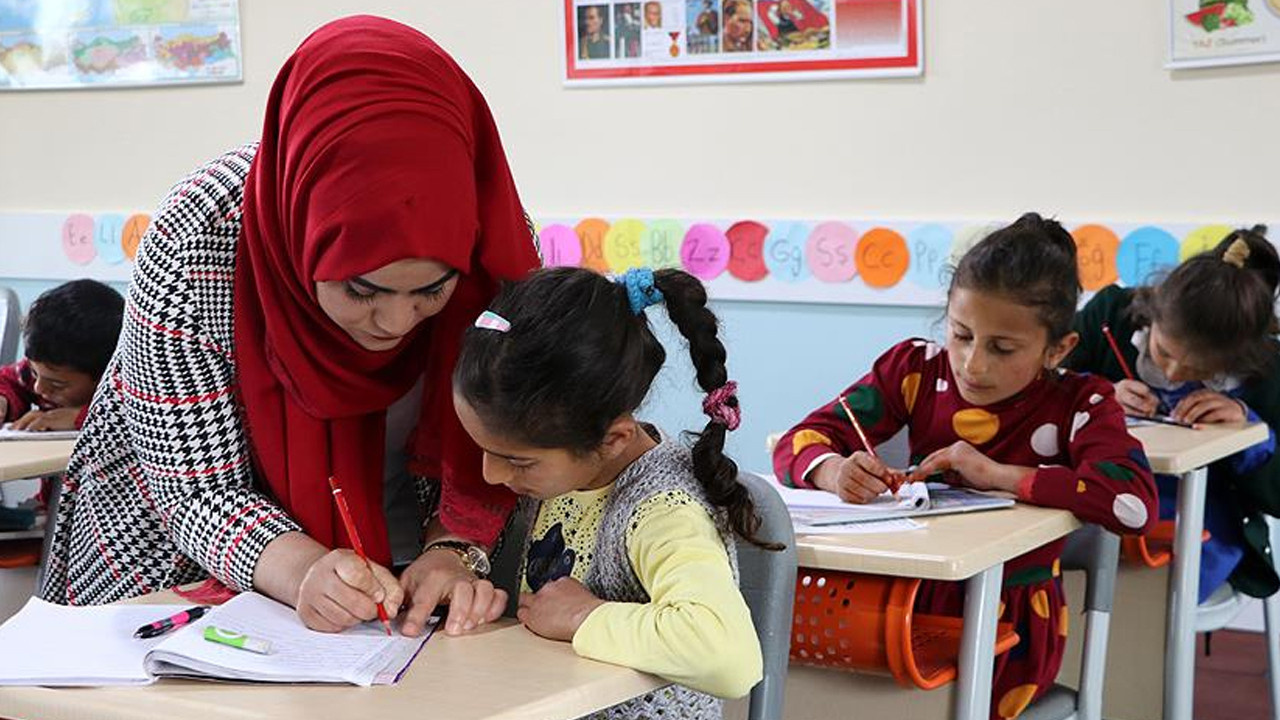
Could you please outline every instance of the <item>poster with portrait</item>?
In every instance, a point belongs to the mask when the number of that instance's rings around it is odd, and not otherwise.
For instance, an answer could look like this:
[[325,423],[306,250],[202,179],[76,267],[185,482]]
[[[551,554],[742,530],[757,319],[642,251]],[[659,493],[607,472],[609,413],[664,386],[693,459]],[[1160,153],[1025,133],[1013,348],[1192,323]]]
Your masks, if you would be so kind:
[[767,81],[868,76],[873,77],[920,75],[923,71],[921,9],[924,0],[627,0],[619,3],[600,0],[565,0],[563,9],[565,84],[571,86],[662,83]]
[[1170,0],[1169,35],[1170,43],[1167,67],[1171,69],[1195,68],[1270,62],[1280,62],[1280,0]]

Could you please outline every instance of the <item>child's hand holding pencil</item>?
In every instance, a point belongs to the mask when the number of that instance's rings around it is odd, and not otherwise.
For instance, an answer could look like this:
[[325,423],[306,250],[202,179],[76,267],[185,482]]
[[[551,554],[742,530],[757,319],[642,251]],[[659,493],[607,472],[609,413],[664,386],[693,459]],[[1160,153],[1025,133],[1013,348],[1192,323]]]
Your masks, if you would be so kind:
[[903,483],[908,481],[906,472],[890,468],[884,464],[869,441],[857,417],[845,397],[837,396],[837,402],[852,426],[865,450],[856,451],[846,458],[829,458],[814,469],[811,481],[816,487],[832,492],[846,502],[858,504],[867,503],[886,491],[896,492]]
[[829,458],[815,468],[810,477],[810,482],[816,487],[835,494],[845,502],[859,504],[867,503],[886,491],[895,491],[905,480],[905,474],[901,471],[890,469],[876,456],[863,451],[855,451],[851,456],[842,458],[836,457]]
[[1153,417],[1160,411],[1161,402],[1154,392],[1144,383],[1135,379],[1124,379],[1115,383],[1115,398],[1124,410],[1126,414],[1139,417]]

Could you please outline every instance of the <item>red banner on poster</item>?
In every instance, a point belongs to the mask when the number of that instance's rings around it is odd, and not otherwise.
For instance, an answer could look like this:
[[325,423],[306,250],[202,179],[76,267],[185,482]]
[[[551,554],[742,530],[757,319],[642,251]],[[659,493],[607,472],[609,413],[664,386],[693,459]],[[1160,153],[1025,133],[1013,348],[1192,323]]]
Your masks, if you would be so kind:
[[718,82],[919,75],[923,70],[921,0],[630,0],[616,3],[597,0],[564,0],[565,81],[567,85],[637,84],[684,82]]

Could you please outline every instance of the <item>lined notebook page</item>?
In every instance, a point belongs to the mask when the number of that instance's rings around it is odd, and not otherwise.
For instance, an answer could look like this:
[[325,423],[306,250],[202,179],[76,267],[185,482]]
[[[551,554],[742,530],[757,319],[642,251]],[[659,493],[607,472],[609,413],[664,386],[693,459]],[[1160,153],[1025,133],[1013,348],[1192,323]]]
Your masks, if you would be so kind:
[[897,493],[886,491],[866,504],[853,504],[844,502],[835,494],[822,490],[791,488],[780,485],[773,486],[781,496],[784,502],[789,508],[806,510],[819,509],[835,509],[872,514],[927,509],[929,505],[929,495],[928,484],[923,482],[915,482],[902,485]]
[[[316,632],[306,628],[292,608],[255,593],[242,593],[159,645],[148,659],[148,668],[155,674],[196,674],[223,678],[284,682],[344,682],[366,686],[393,683],[421,648],[429,634],[415,638],[405,637],[397,632],[388,637],[379,622],[366,623],[338,634]],[[209,625],[268,641],[273,645],[271,654],[261,655],[203,640],[203,628]]]

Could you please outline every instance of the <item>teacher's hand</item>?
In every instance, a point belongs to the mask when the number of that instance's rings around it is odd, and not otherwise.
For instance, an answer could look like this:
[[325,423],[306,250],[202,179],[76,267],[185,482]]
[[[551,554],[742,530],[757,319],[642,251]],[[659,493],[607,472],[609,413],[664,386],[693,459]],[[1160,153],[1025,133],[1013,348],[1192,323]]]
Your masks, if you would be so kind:
[[300,585],[296,607],[299,616],[307,627],[322,632],[339,632],[355,625],[378,618],[377,603],[382,602],[390,618],[395,616],[404,598],[404,592],[400,584],[387,568],[372,562],[367,562],[348,549],[331,550],[311,564]]
[[446,633],[452,635],[462,634],[500,617],[507,604],[507,592],[496,588],[488,581],[477,578],[464,564],[454,551],[441,548],[425,552],[403,572],[400,580],[408,602],[408,610],[401,627],[403,634],[413,636],[420,634],[436,606],[445,602],[450,606],[444,629]]

